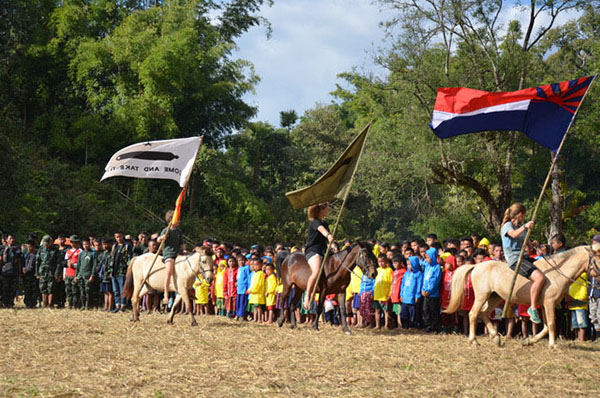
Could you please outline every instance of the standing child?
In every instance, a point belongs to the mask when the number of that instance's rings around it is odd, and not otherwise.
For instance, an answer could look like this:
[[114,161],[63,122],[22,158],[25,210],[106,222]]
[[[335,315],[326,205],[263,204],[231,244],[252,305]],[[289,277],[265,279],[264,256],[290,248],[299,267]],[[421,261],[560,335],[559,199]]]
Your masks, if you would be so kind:
[[402,306],[400,297],[401,291],[401,286],[403,277],[406,271],[406,259],[401,255],[396,255],[392,260],[394,271],[392,277],[392,284],[390,296],[390,300],[392,304],[392,312],[396,317],[398,328],[402,328],[401,315],[401,308]]
[[[451,298],[451,287],[453,274],[456,268],[456,257],[451,254],[444,259],[444,269],[442,274],[441,293],[440,292],[442,310],[448,308]],[[458,323],[457,314],[455,313],[450,314],[446,313],[442,313],[442,332],[447,332],[452,331],[453,333],[457,333]]]
[[351,306],[346,308],[352,311],[354,316],[353,323],[355,326],[363,324],[362,316],[360,313],[360,304],[361,298],[360,294],[361,282],[363,273],[360,267],[354,267],[354,272],[351,274],[351,278],[350,282],[352,302]]
[[216,315],[224,316],[226,315],[225,308],[224,285],[225,276],[225,272],[227,265],[226,260],[220,260],[217,257],[217,265],[218,267],[215,275],[214,292],[216,298],[215,305],[216,311]]
[[383,253],[378,256],[378,268],[374,286],[374,293],[373,297],[374,301],[375,319],[376,328],[381,330],[381,316],[384,315],[384,327],[389,328],[388,302],[390,295],[393,276],[393,272],[390,266],[391,260]]
[[102,311],[107,312],[112,309],[113,303],[112,282],[108,272],[111,268],[111,253],[113,242],[112,238],[104,238],[102,241],[102,245],[103,251],[98,255],[99,269],[100,292],[104,294],[104,303]]
[[246,257],[240,254],[237,258],[238,263],[237,284],[236,307],[236,320],[244,320],[247,314],[248,298],[247,291],[250,286],[250,266],[246,264]]
[[438,332],[440,329],[440,294],[441,272],[441,267],[438,261],[438,256],[437,249],[432,247],[426,251],[425,262],[425,268],[423,280],[423,287],[421,292],[424,297],[423,310],[425,327],[425,332],[429,333],[434,332]]
[[588,280],[586,271],[574,281],[569,288],[567,297],[569,310],[571,311],[571,327],[576,335],[576,339],[581,342],[585,341],[585,336],[588,325],[588,299],[587,282]]
[[403,328],[407,329],[416,326],[415,320],[416,314],[416,305],[421,299],[421,293],[423,282],[423,274],[420,269],[420,259],[416,256],[409,256],[407,264],[407,270],[402,278],[401,291],[401,298],[402,306],[401,315]]
[[359,324],[359,327],[368,326],[373,326],[374,322],[373,309],[373,296],[374,284],[375,280],[370,278],[365,274],[363,273],[360,288],[360,306],[359,310],[362,318],[362,323]]
[[91,308],[91,303],[95,281],[97,278],[98,271],[97,273],[96,257],[92,251],[90,243],[88,239],[84,238],[82,241],[83,251],[79,253],[75,279],[74,282],[78,287],[80,294],[80,304],[82,310],[87,310]]
[[226,315],[229,318],[234,318],[236,311],[237,289],[237,272],[238,274],[237,259],[232,255],[227,258],[227,269],[225,270],[225,274],[223,284],[223,289],[225,301],[225,305]]
[[277,280],[274,274],[274,264],[270,263],[266,265],[265,296],[265,302],[267,313],[267,323],[271,324],[274,320],[274,314],[276,302],[276,298]]
[[251,267],[254,272],[252,276],[250,286],[247,292],[249,295],[249,303],[253,316],[254,322],[262,322],[263,311],[262,307],[265,303],[265,276],[262,270],[262,263],[259,258],[253,257],[251,260]]
[[208,291],[210,286],[204,278],[196,276],[193,286],[195,291],[195,315],[208,315],[208,309],[209,295]]

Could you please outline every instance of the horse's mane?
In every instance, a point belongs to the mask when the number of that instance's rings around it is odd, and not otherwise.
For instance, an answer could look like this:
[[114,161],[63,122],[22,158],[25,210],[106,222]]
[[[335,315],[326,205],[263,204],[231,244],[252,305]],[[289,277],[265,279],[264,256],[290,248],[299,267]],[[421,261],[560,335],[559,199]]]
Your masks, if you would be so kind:
[[547,256],[545,257],[559,264],[574,255],[586,252],[589,247],[589,246],[585,245],[583,246],[579,246],[553,255]]

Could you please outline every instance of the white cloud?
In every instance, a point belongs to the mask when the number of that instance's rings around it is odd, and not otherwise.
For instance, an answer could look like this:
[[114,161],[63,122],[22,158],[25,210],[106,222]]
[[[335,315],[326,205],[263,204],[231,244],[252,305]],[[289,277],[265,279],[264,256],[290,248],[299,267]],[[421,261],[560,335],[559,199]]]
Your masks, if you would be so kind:
[[265,7],[261,13],[271,22],[273,31],[271,39],[267,40],[264,27],[254,28],[238,40],[239,51],[235,55],[254,63],[256,73],[262,78],[256,89],[256,95],[249,95],[246,99],[249,103],[260,108],[256,120],[265,120],[275,125],[279,125],[279,111],[293,109],[300,115],[319,102],[326,103],[332,100],[329,93],[335,89],[336,75],[356,68],[369,72],[377,69],[373,62],[373,49],[381,44],[383,33],[378,25],[381,19],[379,8],[368,0],[280,0],[271,7]]
[[[336,74],[351,71],[354,67],[363,72],[384,73],[382,69],[373,63],[376,48],[388,47],[389,43],[384,43],[384,33],[379,26],[380,21],[389,19],[389,8],[383,11],[370,0],[277,0],[272,7],[264,7],[261,14],[272,23],[272,38],[268,40],[264,27],[253,28],[238,40],[239,51],[234,55],[252,62],[261,81],[256,87],[256,94],[249,94],[245,98],[250,104],[259,107],[255,120],[267,121],[278,127],[280,111],[292,109],[301,115],[317,103],[329,103],[333,98],[328,94],[335,89],[335,84],[340,82]],[[501,14],[499,20],[504,32],[510,20],[520,20],[523,30],[527,26],[529,14],[513,2],[508,2]],[[556,27],[579,16],[581,12],[569,11],[561,15],[556,22]],[[550,16],[544,12],[536,23],[534,32],[549,22]]]

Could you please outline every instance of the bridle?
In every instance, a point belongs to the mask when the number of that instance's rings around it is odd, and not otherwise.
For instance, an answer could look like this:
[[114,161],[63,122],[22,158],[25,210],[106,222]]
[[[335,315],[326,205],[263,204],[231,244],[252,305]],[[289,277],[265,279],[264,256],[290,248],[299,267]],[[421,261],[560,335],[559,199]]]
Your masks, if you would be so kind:
[[[368,269],[368,265],[366,260],[367,254],[367,249],[361,247],[358,256],[358,260],[357,258],[356,263],[361,269],[362,270],[360,271]],[[352,269],[345,265],[343,261],[342,261],[341,265],[347,270],[358,278],[362,278]]]
[[[587,284],[584,284],[579,281],[569,277],[563,273],[553,259],[548,259],[546,255],[542,255],[542,257],[550,267],[554,270],[559,274],[571,282],[587,289],[588,285],[592,283],[590,281],[588,277]],[[600,269],[597,264],[595,260],[595,254],[590,254],[588,258],[588,264],[586,268],[586,272],[589,276],[589,271],[593,269],[600,276]],[[554,262],[554,265],[551,263]]]
[[[204,254],[200,254],[199,257],[199,267],[203,277],[206,281],[206,278],[207,280],[206,273],[212,270],[208,269],[205,269],[203,265],[206,261],[209,256]],[[185,261],[188,266],[192,272],[192,273],[196,273],[194,270],[189,258],[193,256],[194,255],[186,255],[184,259],[177,262],[175,264]]]

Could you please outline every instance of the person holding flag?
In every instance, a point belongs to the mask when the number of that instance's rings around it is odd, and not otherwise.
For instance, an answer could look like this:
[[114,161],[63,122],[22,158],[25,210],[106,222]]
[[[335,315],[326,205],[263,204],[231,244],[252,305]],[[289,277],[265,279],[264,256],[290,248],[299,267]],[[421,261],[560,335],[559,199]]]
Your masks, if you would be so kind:
[[[165,241],[164,242],[162,253],[164,262],[166,267],[166,272],[164,288],[163,304],[168,305],[169,299],[169,288],[175,262],[175,260],[179,252],[183,250],[183,234],[179,228],[179,211],[179,205],[176,210],[168,210],[165,216],[165,220],[169,225],[163,229],[157,240],[159,242]],[[178,199],[178,203],[180,206],[180,202]]]
[[311,274],[308,280],[305,297],[303,305],[306,310],[310,309],[313,294],[313,290],[325,252],[329,243],[334,241],[333,235],[329,231],[328,224],[323,220],[329,213],[329,206],[328,202],[321,203],[309,206],[308,211],[308,217],[310,222],[308,232],[306,248],[306,258],[311,270]]

